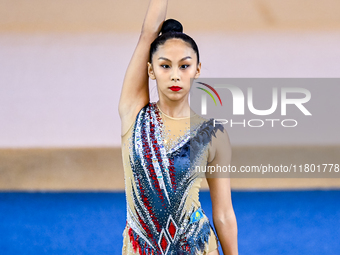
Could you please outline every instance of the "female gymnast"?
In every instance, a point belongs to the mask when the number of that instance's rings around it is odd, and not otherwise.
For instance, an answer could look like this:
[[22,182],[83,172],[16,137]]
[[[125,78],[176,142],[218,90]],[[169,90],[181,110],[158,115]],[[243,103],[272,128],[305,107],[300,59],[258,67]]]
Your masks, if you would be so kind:
[[[165,21],[167,0],[150,0],[137,46],[127,69],[124,80],[118,108],[121,120],[122,155],[124,168],[127,214],[122,251],[123,255],[134,254],[177,254],[218,255],[219,242],[224,254],[238,255],[237,240],[237,223],[232,204],[229,178],[207,178],[212,204],[214,230],[199,201],[199,190],[202,179],[195,170],[196,165],[229,165],[231,158],[231,147],[227,132],[222,125],[213,125],[212,121],[201,117],[190,108],[188,98],[193,79],[199,78],[201,67],[198,48],[194,40],[183,32],[182,26],[178,21],[171,19]],[[149,102],[149,77],[156,81],[159,98],[158,102]]]

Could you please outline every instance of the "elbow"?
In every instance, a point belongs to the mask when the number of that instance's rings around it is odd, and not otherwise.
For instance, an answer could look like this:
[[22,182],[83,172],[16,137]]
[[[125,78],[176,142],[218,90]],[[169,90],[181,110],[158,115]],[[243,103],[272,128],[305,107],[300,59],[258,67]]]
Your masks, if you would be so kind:
[[213,221],[215,226],[220,225],[227,226],[233,228],[237,228],[237,222],[236,217],[234,213],[235,212],[230,212],[232,213],[224,213],[216,215],[213,215]]
[[229,235],[233,235],[237,236],[238,234],[238,230],[237,223],[235,215],[231,216],[222,216],[213,218],[213,222],[216,229],[217,233],[222,233],[220,232],[228,231]]

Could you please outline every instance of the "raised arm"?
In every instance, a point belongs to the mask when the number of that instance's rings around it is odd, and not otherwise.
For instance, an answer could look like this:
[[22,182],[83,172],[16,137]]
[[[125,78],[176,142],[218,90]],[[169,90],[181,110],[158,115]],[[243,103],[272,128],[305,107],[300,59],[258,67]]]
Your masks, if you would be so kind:
[[139,110],[149,102],[149,93],[147,65],[149,55],[150,45],[158,35],[166,16],[167,4],[168,0],[150,0],[147,12],[143,24],[139,40],[129,64],[125,75],[119,103],[118,109],[122,124],[121,132],[124,134],[132,124]]
[[[212,203],[213,219],[214,225],[223,250],[224,255],[238,255],[237,236],[237,223],[235,214],[233,208],[231,198],[230,178],[221,178],[221,172],[218,178],[209,178],[210,173],[207,173],[207,181],[209,186]],[[209,149],[209,166],[214,166],[218,165],[222,167],[227,166],[231,163],[231,154],[232,154],[230,142],[228,134],[226,130],[223,132],[220,131],[216,132],[216,139],[213,135],[210,148]]]

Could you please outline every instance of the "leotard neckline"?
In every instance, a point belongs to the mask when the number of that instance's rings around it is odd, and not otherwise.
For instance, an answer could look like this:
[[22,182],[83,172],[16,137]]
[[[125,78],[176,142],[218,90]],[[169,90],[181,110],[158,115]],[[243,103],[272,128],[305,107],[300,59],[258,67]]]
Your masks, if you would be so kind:
[[192,115],[185,117],[175,118],[177,117],[172,117],[164,113],[160,108],[158,104],[158,102],[155,102],[156,107],[157,107],[162,114],[171,119],[176,120],[181,120],[191,118],[191,117],[196,115],[198,114],[194,113]]

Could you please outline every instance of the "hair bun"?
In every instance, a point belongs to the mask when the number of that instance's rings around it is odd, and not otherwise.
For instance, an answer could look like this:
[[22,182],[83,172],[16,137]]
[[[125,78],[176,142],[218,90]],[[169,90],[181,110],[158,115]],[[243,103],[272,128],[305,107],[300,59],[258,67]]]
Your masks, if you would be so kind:
[[163,24],[161,29],[161,33],[163,34],[169,32],[183,32],[183,28],[182,24],[178,21],[173,19],[167,19]]

